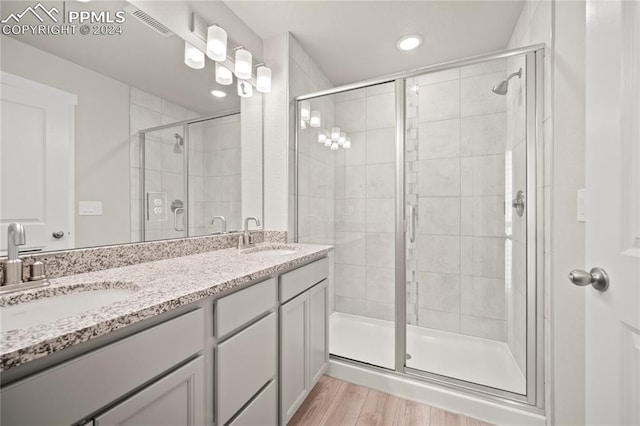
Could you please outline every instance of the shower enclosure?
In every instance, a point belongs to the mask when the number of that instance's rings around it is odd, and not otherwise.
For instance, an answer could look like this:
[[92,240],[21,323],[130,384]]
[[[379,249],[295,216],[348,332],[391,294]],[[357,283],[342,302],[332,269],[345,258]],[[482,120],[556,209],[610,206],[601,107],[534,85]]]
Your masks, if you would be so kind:
[[[296,98],[295,239],[300,242],[335,244],[330,326],[330,352],[334,360],[387,370],[401,375],[453,387],[491,399],[515,401],[532,406],[542,406],[542,315],[541,254],[542,245],[541,170],[542,46],[526,48],[452,62]],[[307,126],[304,117],[310,114],[321,117],[321,127]]]
[[150,241],[171,238],[178,238],[239,230],[241,225],[241,164],[240,113],[232,113],[219,116],[202,118],[146,129],[139,131],[141,181],[138,190],[140,195],[134,198],[139,204],[140,217],[132,217],[132,221],[137,221],[141,241]]

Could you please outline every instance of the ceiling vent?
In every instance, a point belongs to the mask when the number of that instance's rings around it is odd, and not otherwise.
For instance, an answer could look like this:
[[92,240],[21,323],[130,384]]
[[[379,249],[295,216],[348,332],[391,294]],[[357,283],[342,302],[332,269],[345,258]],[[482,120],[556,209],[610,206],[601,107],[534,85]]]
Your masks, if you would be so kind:
[[172,36],[175,34],[164,25],[159,22],[146,13],[137,8],[132,5],[128,5],[123,9],[131,15],[144,24],[163,36],[168,37]]

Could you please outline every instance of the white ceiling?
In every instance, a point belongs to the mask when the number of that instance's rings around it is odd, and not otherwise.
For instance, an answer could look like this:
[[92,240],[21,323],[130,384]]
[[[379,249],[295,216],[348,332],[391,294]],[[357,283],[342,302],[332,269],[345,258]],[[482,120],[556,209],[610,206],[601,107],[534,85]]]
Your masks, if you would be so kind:
[[[289,30],[334,84],[339,85],[506,48],[508,42],[524,4],[524,0],[498,1],[459,1],[455,0],[391,1],[246,1],[226,0],[226,4],[264,40]],[[395,45],[400,36],[419,32],[424,38],[424,44],[413,52],[402,52],[396,49]]]
[[[53,36],[15,36],[16,39],[60,57],[171,101],[203,115],[207,115],[230,110],[240,110],[240,99],[236,93],[235,85],[229,86],[220,86],[215,82],[214,69],[214,62],[207,58],[206,68],[196,71],[184,65],[184,41],[175,35],[168,37],[162,36],[127,13],[122,35],[99,36],[95,35]],[[110,0],[85,3],[67,1],[65,7],[69,10],[122,10],[128,4],[124,1]],[[2,17],[7,16],[10,12],[21,12],[25,6],[25,1],[2,1]],[[220,88],[228,94],[224,99],[214,98],[208,91],[214,88]],[[59,3],[58,8],[62,10],[61,2],[48,2],[47,5]]]

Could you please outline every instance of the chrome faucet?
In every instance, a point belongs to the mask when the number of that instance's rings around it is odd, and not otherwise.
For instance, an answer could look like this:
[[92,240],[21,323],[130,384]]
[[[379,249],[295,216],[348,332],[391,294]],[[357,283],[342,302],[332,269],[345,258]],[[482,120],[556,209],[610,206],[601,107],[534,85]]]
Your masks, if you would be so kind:
[[215,216],[212,218],[211,225],[213,225],[214,224],[217,219],[218,219],[221,221],[222,225],[222,233],[226,233],[227,232],[226,225],[226,220],[224,216]]
[[18,247],[26,244],[26,239],[24,227],[19,223],[9,223],[7,231],[7,259],[3,261],[4,277],[3,275],[2,285],[13,285],[22,283],[22,261],[18,256]]
[[48,285],[49,283],[44,273],[44,266],[42,262],[37,261],[30,265],[28,283],[23,284],[23,262],[19,257],[18,247],[26,244],[26,236],[24,228],[20,223],[10,223],[7,230],[7,255],[7,259],[1,261],[3,268],[3,276],[0,282],[0,294],[23,290]]
[[254,221],[257,227],[261,226],[260,221],[257,217],[253,216],[245,218],[243,235],[240,238],[238,242],[238,248],[245,248],[250,247],[255,245],[254,240],[253,242],[253,237],[250,233],[248,227],[249,221]]

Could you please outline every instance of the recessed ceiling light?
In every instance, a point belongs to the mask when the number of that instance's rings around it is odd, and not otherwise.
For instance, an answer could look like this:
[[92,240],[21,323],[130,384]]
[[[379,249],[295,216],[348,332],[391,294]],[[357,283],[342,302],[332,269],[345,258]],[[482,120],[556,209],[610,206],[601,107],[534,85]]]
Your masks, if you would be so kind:
[[399,39],[396,45],[398,49],[405,51],[413,50],[421,45],[423,40],[421,36],[416,34],[406,35]]
[[226,96],[226,94],[225,92],[220,90],[215,90],[215,89],[210,91],[211,95],[216,96],[214,97],[222,98]]

